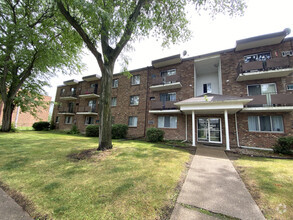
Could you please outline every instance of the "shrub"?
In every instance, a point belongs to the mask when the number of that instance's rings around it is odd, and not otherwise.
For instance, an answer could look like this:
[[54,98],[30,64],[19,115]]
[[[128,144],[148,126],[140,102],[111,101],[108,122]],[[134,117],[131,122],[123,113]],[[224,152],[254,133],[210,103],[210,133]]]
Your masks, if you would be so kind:
[[128,126],[124,124],[116,124],[112,125],[112,138],[115,139],[122,139],[126,138],[127,133],[128,129]]
[[80,133],[76,125],[73,125],[71,129],[71,130],[68,131],[67,134],[79,134]]
[[49,122],[39,121],[41,122],[36,122],[31,126],[35,129],[34,130],[38,131],[49,130],[50,123]]
[[86,136],[89,137],[99,137],[99,126],[97,125],[88,125],[86,128]]
[[147,139],[150,142],[156,142],[163,141],[164,135],[164,131],[157,128],[149,128],[146,133]]
[[281,137],[278,139],[276,144],[275,144],[273,149],[275,153],[290,154],[292,154],[293,146],[293,136],[288,136],[290,137]]

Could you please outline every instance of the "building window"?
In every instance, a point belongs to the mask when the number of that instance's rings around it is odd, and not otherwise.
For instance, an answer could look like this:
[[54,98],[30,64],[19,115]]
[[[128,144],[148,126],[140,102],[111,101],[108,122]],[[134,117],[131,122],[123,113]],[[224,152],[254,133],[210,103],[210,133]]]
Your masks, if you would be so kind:
[[176,101],[176,94],[175,92],[173,93],[164,93],[160,94],[160,100],[161,102],[170,101]]
[[137,127],[137,117],[135,116],[129,116],[128,122],[128,126],[131,127]]
[[293,90],[293,84],[289,84],[288,86],[287,84],[287,90]]
[[112,88],[117,88],[118,86],[118,79],[114,79],[112,82]]
[[255,131],[274,132],[284,132],[283,120],[282,116],[248,116],[248,127],[249,131]]
[[244,62],[247,63],[257,61],[265,61],[269,59],[271,59],[271,53],[269,52],[263,52],[261,53],[253,54],[244,56]]
[[212,93],[211,83],[205,83],[207,84],[203,84],[203,91],[204,95],[206,93]]
[[137,96],[130,96],[130,105],[138,105],[139,103],[139,96],[135,95]]
[[76,94],[76,88],[73,87],[69,90],[71,91],[71,95],[75,96]]
[[167,116],[159,116],[158,119],[158,127],[161,128],[177,128],[177,117]]
[[55,122],[55,123],[59,123],[59,118],[60,120],[59,116],[57,116]]
[[133,75],[131,78],[131,85],[139,85],[140,83],[140,75]]
[[64,95],[65,93],[65,88],[62,88],[60,91],[60,96]]
[[117,105],[117,97],[112,97],[111,102],[111,106],[113,107]]
[[91,85],[90,83],[90,88],[94,88],[98,87],[98,84],[94,83],[92,83]]
[[95,112],[96,108],[96,100],[89,100],[88,105],[90,109],[91,112]]
[[170,70],[162,71],[160,72],[161,76],[162,77],[170,76],[175,75],[176,75],[176,69],[172,69]]
[[68,112],[70,113],[74,113],[74,103],[73,102],[69,102],[68,105]]
[[89,125],[94,124],[94,118],[91,116],[87,116],[85,119],[85,125]]
[[266,84],[262,84],[250,85],[247,86],[248,90],[248,94],[249,96],[258,95],[275,94],[277,93],[276,84],[274,83],[270,83]]
[[66,116],[65,119],[65,124],[72,124],[72,116]]

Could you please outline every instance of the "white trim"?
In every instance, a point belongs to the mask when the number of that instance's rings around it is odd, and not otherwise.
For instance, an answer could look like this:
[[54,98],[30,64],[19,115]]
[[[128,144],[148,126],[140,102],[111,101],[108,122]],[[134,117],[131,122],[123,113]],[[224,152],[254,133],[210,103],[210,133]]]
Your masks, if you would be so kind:
[[185,139],[187,142],[188,138],[188,132],[187,134],[188,130],[187,119],[187,114],[185,114],[185,129],[186,137]]
[[237,147],[240,147],[239,138],[238,128],[237,117],[237,113],[235,113],[235,123],[236,135]]
[[196,69],[196,65],[194,62],[194,97],[196,97],[196,87],[197,89],[196,82],[196,76],[197,78]]
[[80,115],[98,115],[98,113],[94,112],[78,112],[75,114]]
[[241,110],[241,112],[289,112],[293,111],[293,106],[281,106],[279,107],[246,107]]
[[156,114],[167,114],[172,113],[172,114],[176,113],[177,114],[182,112],[179,110],[149,110],[149,113]]
[[96,94],[92,93],[89,94],[79,95],[80,98],[99,98],[100,96]]
[[221,64],[221,59],[219,59],[218,74],[219,89],[219,94],[222,95],[223,94],[222,83],[222,79]]
[[[236,103],[239,103],[243,105],[245,102],[245,104],[253,100],[254,99],[241,99],[237,100],[231,100],[215,101],[197,101],[181,103],[179,102],[183,102],[182,101],[175,103],[174,104],[174,105],[181,106],[186,106],[195,105],[195,106],[199,104],[210,105],[222,103],[227,104],[225,103],[229,104],[233,104],[232,105]],[[208,96],[207,98],[209,98]]]
[[224,112],[225,126],[226,143],[226,150],[230,150],[230,146],[229,131],[228,117],[228,113],[226,109]]
[[196,146],[195,141],[195,114],[193,110],[192,112],[192,146]]
[[150,86],[150,89],[153,91],[159,91],[171,89],[182,88],[182,86],[181,82],[173,82],[175,83],[159,84],[161,85]]
[[[223,143],[222,138],[222,122],[221,118],[215,117],[198,117],[196,121],[197,121],[197,136],[196,134],[197,138],[197,141],[203,143],[208,143],[221,144]],[[211,141],[210,138],[210,119],[219,119],[220,123],[219,121],[220,128],[219,130],[220,132],[220,141]],[[201,140],[199,140],[198,133],[199,128],[198,127],[198,120],[201,119],[208,119],[208,135],[209,137],[207,141]]]
[[271,148],[264,148],[254,147],[244,146],[240,146],[240,148],[248,149],[259,150],[272,151],[274,150]]
[[203,58],[194,60],[194,62],[198,62],[210,59],[219,58],[220,58],[220,55],[217,55],[213,56],[205,57]]

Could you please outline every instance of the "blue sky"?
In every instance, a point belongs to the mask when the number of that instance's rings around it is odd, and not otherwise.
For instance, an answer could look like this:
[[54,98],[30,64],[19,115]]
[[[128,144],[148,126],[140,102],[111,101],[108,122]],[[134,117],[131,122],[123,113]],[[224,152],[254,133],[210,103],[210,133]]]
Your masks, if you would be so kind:
[[[218,15],[213,19],[209,16],[207,12],[202,12],[200,16],[196,12],[188,14],[190,22],[190,28],[193,33],[192,38],[187,42],[175,45],[172,45],[168,48],[162,48],[159,40],[151,38],[146,38],[132,44],[134,49],[130,51],[124,51],[122,55],[128,57],[129,62],[128,69],[136,69],[151,65],[151,61],[157,59],[181,53],[185,50],[187,51],[187,56],[194,56],[231,48],[235,47],[237,40],[260,35],[282,31],[286,28],[291,28],[291,33],[288,37],[293,37],[293,21],[292,16],[293,0],[247,0],[247,9],[242,17],[231,17],[223,15]],[[83,58],[83,61],[86,65],[86,69],[82,71],[82,74],[66,76],[60,74],[50,80],[52,87],[46,89],[48,95],[54,100],[57,86],[62,84],[63,81],[74,79],[81,80],[84,75],[101,74],[95,59],[89,51],[85,50],[86,54]],[[121,62],[117,60],[114,73],[120,72],[121,68]]]

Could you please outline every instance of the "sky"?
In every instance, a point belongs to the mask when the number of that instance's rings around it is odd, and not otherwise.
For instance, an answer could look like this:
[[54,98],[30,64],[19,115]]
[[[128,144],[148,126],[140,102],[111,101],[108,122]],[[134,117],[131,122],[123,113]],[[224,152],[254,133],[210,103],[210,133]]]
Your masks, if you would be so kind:
[[[236,46],[236,41],[242,39],[282,31],[286,28],[290,28],[292,33],[286,37],[293,37],[293,20],[292,16],[293,0],[247,0],[247,7],[242,17],[230,17],[227,15],[217,15],[212,19],[209,14],[205,12],[198,13],[194,12],[187,15],[190,22],[190,28],[193,34],[190,40],[184,43],[172,45],[168,48],[161,47],[161,43],[158,39],[150,38],[145,38],[132,44],[133,49],[129,51],[123,51],[122,56],[128,57],[128,69],[131,70],[151,66],[151,61],[177,54],[182,54],[184,50],[188,51],[186,57],[200,55],[212,52],[233,48]],[[62,85],[64,81],[74,79],[81,81],[83,76],[97,74],[101,74],[98,65],[93,55],[85,48],[85,54],[83,60],[85,67],[81,74],[67,75],[58,74],[56,77],[51,78],[50,83],[52,86],[45,89],[48,95],[52,97],[52,100],[55,100],[57,86]],[[115,66],[114,73],[119,73],[122,69],[121,64],[121,60],[118,60]]]

